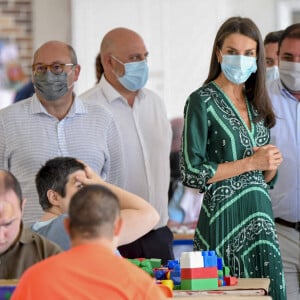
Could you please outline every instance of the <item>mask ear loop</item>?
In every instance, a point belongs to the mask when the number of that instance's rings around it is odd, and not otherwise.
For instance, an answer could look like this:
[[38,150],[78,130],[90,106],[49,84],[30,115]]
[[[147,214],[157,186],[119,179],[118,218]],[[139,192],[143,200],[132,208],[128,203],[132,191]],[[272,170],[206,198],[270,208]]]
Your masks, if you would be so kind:
[[123,65],[126,65],[124,63],[115,57],[116,56],[111,55],[112,58],[118,62]]
[[126,74],[126,70],[125,63],[124,63],[115,57],[116,56],[110,55],[110,57],[119,63],[123,65],[124,70],[124,74],[120,76],[112,67],[112,69],[113,75],[114,73],[117,78],[124,76]]
[[[77,66],[75,65],[74,64],[71,68],[71,69],[67,74],[67,81],[69,76],[72,72],[73,70],[73,67]],[[72,81],[74,82],[70,85],[68,85],[68,89],[72,88],[74,85],[75,81]]]

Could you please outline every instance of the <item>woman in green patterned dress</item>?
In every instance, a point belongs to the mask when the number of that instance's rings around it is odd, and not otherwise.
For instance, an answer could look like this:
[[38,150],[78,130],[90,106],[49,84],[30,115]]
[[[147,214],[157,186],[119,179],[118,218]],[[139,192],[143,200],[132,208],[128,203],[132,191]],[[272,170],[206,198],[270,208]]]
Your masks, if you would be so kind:
[[186,103],[184,113],[185,121],[183,135],[181,170],[184,184],[190,187],[197,188],[205,194],[194,238],[194,250],[215,250],[219,256],[223,257],[225,264],[229,266],[233,275],[239,277],[270,277],[270,293],[274,299],[285,299],[285,287],[280,252],[276,234],[268,188],[272,187],[278,167],[282,161],[281,153],[277,147],[269,144],[269,130],[275,123],[275,117],[265,87],[265,63],[263,43],[257,26],[248,18],[233,17],[227,20],[218,31],[214,44],[209,74],[203,86],[191,94]]

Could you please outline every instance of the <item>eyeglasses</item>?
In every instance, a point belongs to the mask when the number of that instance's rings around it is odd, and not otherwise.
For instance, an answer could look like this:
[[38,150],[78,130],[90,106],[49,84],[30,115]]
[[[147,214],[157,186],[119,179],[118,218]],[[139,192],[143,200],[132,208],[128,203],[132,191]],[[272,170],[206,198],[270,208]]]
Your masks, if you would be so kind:
[[72,66],[72,67],[76,64],[69,63],[65,64],[57,63],[53,63],[50,65],[39,63],[32,65],[32,72],[33,70],[34,74],[41,75],[45,74],[48,70],[49,69],[52,73],[56,75],[61,74],[64,70],[66,66]]

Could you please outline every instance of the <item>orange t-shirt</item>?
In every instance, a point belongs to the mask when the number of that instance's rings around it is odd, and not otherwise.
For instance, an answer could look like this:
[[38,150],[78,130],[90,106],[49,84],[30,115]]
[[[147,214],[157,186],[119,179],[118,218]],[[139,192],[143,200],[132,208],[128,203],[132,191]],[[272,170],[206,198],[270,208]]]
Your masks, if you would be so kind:
[[104,299],[135,299],[133,300],[144,299],[152,300],[166,299],[152,278],[145,272],[129,262],[125,259],[118,257],[108,249],[100,245],[92,244],[84,244],[73,248],[36,264],[30,268],[24,273],[19,282],[15,291],[12,296],[11,300],[41,300],[53,299],[57,300],[70,299],[74,300],[83,299],[95,300]]

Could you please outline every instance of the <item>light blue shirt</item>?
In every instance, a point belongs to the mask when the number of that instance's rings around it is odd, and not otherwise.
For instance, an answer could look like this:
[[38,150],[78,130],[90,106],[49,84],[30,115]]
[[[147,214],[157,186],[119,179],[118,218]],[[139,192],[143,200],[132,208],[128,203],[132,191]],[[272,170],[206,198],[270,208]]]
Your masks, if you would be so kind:
[[294,222],[300,221],[300,143],[300,102],[286,90],[279,79],[278,79],[268,84],[268,90],[276,116],[276,125],[271,130],[271,143],[277,146],[280,150],[283,156],[283,161],[278,170],[278,179],[273,190],[270,190],[274,214],[274,217],[279,217],[287,221]]
[[164,103],[160,97],[148,89],[144,88],[139,91],[134,101],[133,107],[129,106],[127,100],[120,95],[108,82],[103,75],[100,83],[80,96],[84,100],[89,103],[101,105],[105,105],[113,114],[120,132],[125,160],[125,170],[126,174],[125,183],[125,189],[140,196],[154,206],[160,215],[160,220],[155,229],[166,225],[168,220],[168,190],[170,178],[170,168],[169,159],[172,133],[170,123],[167,117],[166,111]]
[[58,245],[64,250],[66,250],[70,249],[71,245],[70,239],[69,236],[66,231],[64,225],[64,221],[67,216],[66,214],[61,214],[59,216],[46,221],[39,221],[33,224],[31,228],[34,231],[42,235],[48,239],[54,242]]
[[[64,250],[66,250],[70,249],[71,245],[70,237],[69,236],[65,229],[64,222],[68,215],[66,214],[62,214],[58,216],[47,221],[39,221],[33,224],[31,228],[34,231],[42,235],[48,239],[54,242],[58,245]],[[117,256],[121,256],[121,255],[118,249],[117,250],[116,248],[115,253]]]
[[0,169],[6,169],[12,172],[20,182],[24,196],[27,200],[24,213],[24,222],[33,224],[43,213],[39,203],[35,185],[35,175],[41,167],[48,159],[60,156],[69,156],[77,158],[85,162],[107,181],[122,187],[124,183],[124,162],[121,149],[121,143],[118,131],[112,115],[109,111],[102,106],[83,103],[77,96],[64,120],[59,120],[47,112],[35,95],[29,98],[0,110]]

